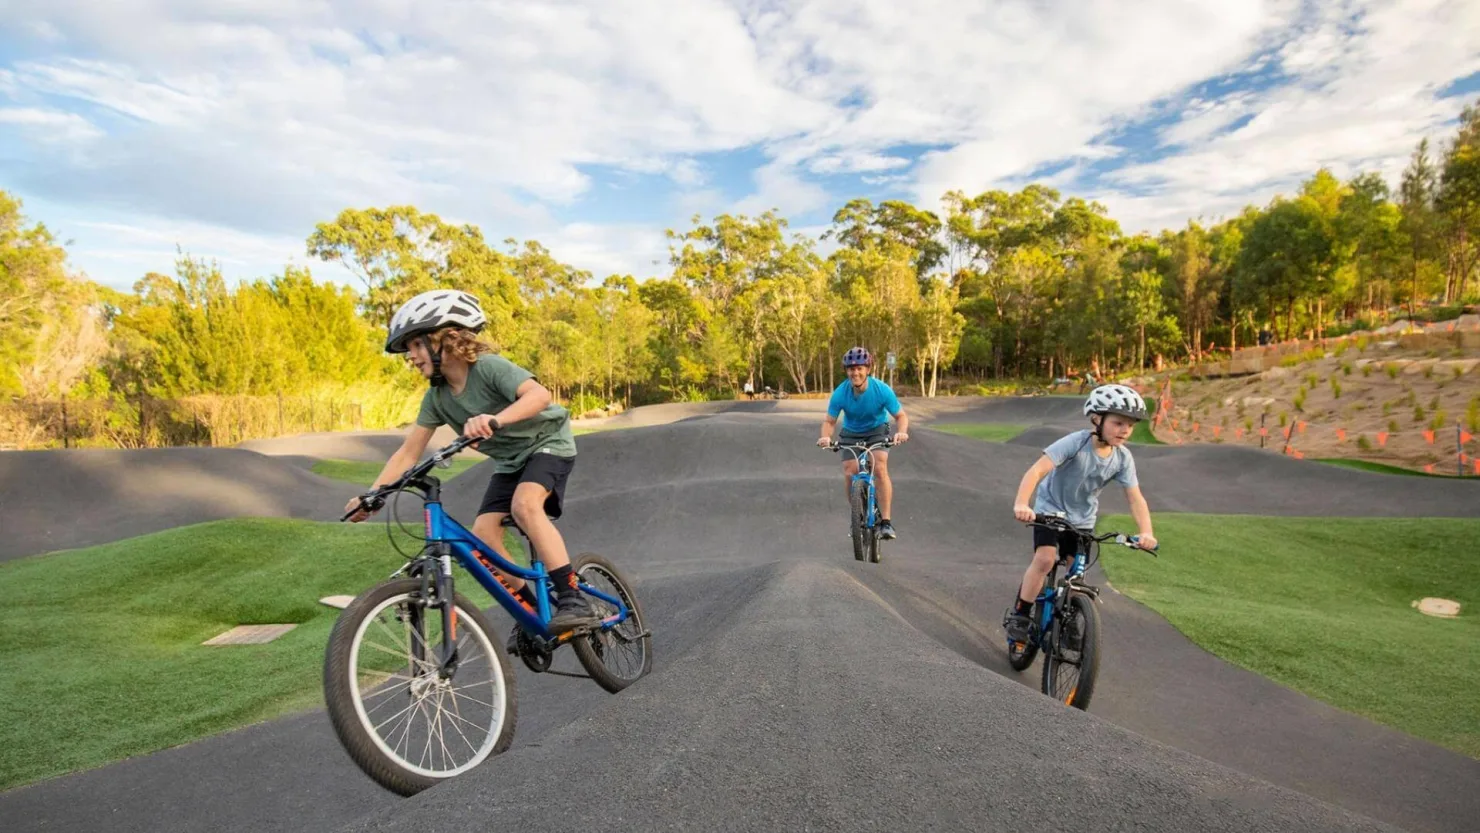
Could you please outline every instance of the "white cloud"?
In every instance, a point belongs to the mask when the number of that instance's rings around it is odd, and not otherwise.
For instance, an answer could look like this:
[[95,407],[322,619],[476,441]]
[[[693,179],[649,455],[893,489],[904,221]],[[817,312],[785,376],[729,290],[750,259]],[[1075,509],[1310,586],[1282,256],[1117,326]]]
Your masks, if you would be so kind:
[[[1259,201],[1318,167],[1391,169],[1419,137],[1452,119],[1459,102],[1434,98],[1437,89],[1480,68],[1480,5],[1464,0],[1250,0],[1151,0],[1141,3],[927,0],[906,4],[788,0],[585,0],[560,3],[352,0],[168,0],[112,5],[89,0],[11,0],[6,23],[34,36],[0,76],[0,120],[25,129],[7,143],[0,171],[12,188],[75,212],[108,210],[153,230],[181,221],[238,232],[244,263],[281,244],[278,263],[297,254],[312,226],[348,206],[405,204],[477,223],[490,239],[536,237],[583,269],[647,274],[658,226],[572,224],[594,184],[610,170],[668,177],[673,192],[654,196],[681,226],[693,211],[823,213],[855,194],[830,194],[815,178],[845,173],[934,209],[945,190],[1005,187],[1047,168],[1060,189],[1075,193],[1120,155],[1136,156],[1094,187],[1113,209],[1148,219],[1244,199]],[[1171,113],[1175,122],[1150,131],[1159,148],[1116,147],[1116,132]],[[736,196],[726,151],[764,158],[750,173],[754,192]],[[1238,84],[1192,95],[1204,81],[1274,72],[1257,92]]]
[[12,107],[0,109],[0,124],[7,124],[35,132],[47,141],[58,139],[69,142],[83,141],[101,136],[103,132],[86,119],[78,114],[43,108]]

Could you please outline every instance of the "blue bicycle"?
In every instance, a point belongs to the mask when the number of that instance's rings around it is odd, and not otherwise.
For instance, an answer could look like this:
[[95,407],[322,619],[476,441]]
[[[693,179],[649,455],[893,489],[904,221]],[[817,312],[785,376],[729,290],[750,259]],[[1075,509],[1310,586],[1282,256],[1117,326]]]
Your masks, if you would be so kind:
[[[589,553],[577,555],[571,563],[600,621],[556,636],[548,629],[555,589],[542,562],[531,545],[529,569],[509,562],[443,511],[439,479],[428,473],[479,440],[463,436],[406,471],[400,479],[360,496],[359,509],[376,510],[401,492],[410,491],[423,499],[424,546],[386,581],[360,594],[340,615],[329,638],[324,665],[324,687],[327,709],[336,734],[354,762],[380,785],[406,796],[466,772],[510,747],[518,708],[512,672],[486,614],[454,589],[452,565],[455,560],[515,619],[519,631],[511,645],[533,672],[548,671],[555,650],[568,643],[592,679],[608,691],[618,692],[651,670],[651,636],[630,585],[607,559]],[[518,576],[535,588],[536,605],[525,605],[500,573]],[[388,531],[395,512],[394,502],[386,520]]]
[[[1060,556],[1050,570],[1030,615],[1029,638],[1027,642],[1008,641],[1008,661],[1014,670],[1023,671],[1031,665],[1041,648],[1044,654],[1041,688],[1043,693],[1072,707],[1086,710],[1094,691],[1100,656],[1099,645],[1100,623],[1096,605],[1101,590],[1084,582],[1084,573],[1098,560],[1100,543],[1109,541],[1138,550],[1138,537],[1114,532],[1097,535],[1071,526],[1063,514],[1038,514],[1030,525],[1076,535],[1080,543],[1071,561]],[[1059,567],[1068,564],[1063,578],[1057,578]]]
[[881,557],[880,520],[877,506],[874,481],[871,469],[872,454],[875,450],[889,448],[897,444],[891,439],[880,443],[868,444],[861,443],[845,445],[834,442],[824,448],[833,452],[846,451],[853,454],[859,465],[859,471],[852,476],[849,488],[850,524],[853,552],[856,560],[879,564]]

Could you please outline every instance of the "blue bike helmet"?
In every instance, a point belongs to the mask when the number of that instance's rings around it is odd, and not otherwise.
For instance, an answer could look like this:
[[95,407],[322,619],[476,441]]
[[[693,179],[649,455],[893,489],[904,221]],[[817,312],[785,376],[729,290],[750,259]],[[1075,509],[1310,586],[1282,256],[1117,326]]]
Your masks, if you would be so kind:
[[853,347],[848,350],[843,357],[842,363],[845,368],[856,366],[871,366],[873,362],[870,354],[864,347]]

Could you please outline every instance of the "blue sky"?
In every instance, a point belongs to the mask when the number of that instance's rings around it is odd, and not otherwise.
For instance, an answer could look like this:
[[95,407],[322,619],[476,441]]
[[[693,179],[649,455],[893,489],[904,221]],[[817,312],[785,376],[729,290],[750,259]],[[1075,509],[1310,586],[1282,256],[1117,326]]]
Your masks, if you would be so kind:
[[686,229],[691,217],[778,209],[798,232],[817,235],[849,198],[904,199],[935,210],[946,190],[980,191],[1044,181],[1065,193],[1103,201],[1127,232],[1176,227],[1195,217],[1217,218],[1291,190],[1323,164],[1343,177],[1374,169],[1394,182],[1417,141],[1447,139],[1460,108],[1480,97],[1480,3],[1442,0],[1193,2],[1185,0],[1018,2],[637,2],[528,2],[217,0],[11,0],[0,26],[0,187],[24,199],[26,212],[68,242],[72,265],[96,280],[125,288],[147,271],[170,271],[176,248],[219,260],[229,278],[261,277],[294,262],[336,281],[348,276],[306,258],[304,238],[344,208],[405,204],[481,227],[488,239],[538,239],[559,258],[596,274],[661,275],[666,269],[665,228]]

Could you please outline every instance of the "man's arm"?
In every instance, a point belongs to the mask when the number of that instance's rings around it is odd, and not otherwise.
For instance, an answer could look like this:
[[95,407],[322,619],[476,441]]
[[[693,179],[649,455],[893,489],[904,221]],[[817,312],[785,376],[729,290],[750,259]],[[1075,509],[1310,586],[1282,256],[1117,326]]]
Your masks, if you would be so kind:
[[820,435],[817,444],[820,447],[830,444],[832,440],[833,429],[837,422],[836,418],[829,416],[825,416],[820,428]]

